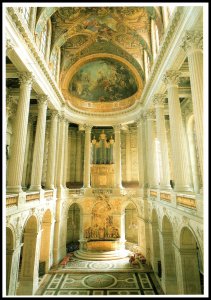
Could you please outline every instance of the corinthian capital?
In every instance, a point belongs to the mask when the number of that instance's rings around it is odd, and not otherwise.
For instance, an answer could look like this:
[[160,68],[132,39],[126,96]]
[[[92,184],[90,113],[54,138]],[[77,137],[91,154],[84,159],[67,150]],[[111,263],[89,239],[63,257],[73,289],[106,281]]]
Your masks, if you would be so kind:
[[6,43],[6,52],[7,54],[14,49],[14,45],[9,38],[8,40],[7,38]]
[[55,119],[57,117],[58,119],[59,114],[57,110],[51,110],[50,113],[50,117],[51,119]]
[[31,86],[31,85],[33,81],[33,76],[31,72],[18,72],[19,81],[21,85],[24,85]]
[[84,124],[83,127],[86,132],[90,132],[93,126],[89,124]]
[[44,105],[42,104],[47,105],[49,99],[47,95],[43,94],[44,95],[39,95],[37,101],[38,101],[38,105]]
[[164,106],[165,98],[166,97],[165,94],[162,94],[159,93],[155,94],[153,98],[153,102],[156,108],[157,107],[162,107]]
[[180,79],[179,75],[180,77],[181,72],[177,70],[169,70],[165,72],[167,73],[165,75],[164,73],[163,80],[166,85],[178,85]]
[[189,53],[189,51],[196,50],[200,49],[203,50],[203,36],[202,31],[192,30],[188,30],[190,31],[186,31],[185,35],[182,40],[181,46],[179,47],[183,48],[186,53]]
[[121,124],[117,124],[113,126],[113,127],[115,131],[116,132],[120,132],[121,128]]
[[155,114],[155,110],[153,109],[148,109],[146,113],[145,114],[145,118],[146,116],[147,120],[155,120],[156,118]]

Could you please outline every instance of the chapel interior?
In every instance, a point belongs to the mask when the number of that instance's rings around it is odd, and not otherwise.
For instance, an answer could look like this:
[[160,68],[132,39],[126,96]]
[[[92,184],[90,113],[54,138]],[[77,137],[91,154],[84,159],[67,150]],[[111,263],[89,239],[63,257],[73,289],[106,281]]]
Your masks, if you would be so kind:
[[7,4],[4,8],[5,91],[4,134],[6,211],[5,216],[5,292],[5,296],[110,295],[199,295],[204,295],[204,267],[203,156],[203,6],[175,6],[165,3],[161,6],[134,5],[79,6],[61,5],[55,7],[36,4],[22,6]]

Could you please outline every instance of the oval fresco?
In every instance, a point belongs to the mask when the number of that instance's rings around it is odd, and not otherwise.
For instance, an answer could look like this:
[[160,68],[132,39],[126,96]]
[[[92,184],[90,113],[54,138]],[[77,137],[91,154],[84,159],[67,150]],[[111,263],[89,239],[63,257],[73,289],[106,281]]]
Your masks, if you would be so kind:
[[134,77],[128,68],[123,64],[111,58],[101,58],[96,60],[89,62],[85,64],[75,73],[70,82],[69,86],[69,90],[72,95],[78,98],[85,100],[99,102],[104,102],[121,100],[129,97],[136,93],[138,89],[136,81]]

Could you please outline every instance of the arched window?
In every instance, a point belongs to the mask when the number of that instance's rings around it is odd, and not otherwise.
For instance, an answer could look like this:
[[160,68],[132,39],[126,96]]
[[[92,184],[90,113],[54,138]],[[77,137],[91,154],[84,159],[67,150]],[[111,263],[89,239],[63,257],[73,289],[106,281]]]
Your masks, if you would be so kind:
[[58,78],[59,71],[60,57],[60,48],[56,49],[52,54],[51,59],[51,65],[50,63],[51,67],[52,73],[56,80],[57,82]]

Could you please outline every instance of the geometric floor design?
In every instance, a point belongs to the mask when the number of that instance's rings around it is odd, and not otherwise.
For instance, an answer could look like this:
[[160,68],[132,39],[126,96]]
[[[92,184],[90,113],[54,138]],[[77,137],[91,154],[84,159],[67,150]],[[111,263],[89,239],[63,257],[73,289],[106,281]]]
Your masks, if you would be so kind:
[[45,276],[41,283],[36,295],[51,296],[88,296],[92,295],[95,296],[102,296],[107,295],[120,297],[122,295],[128,296],[137,295],[160,295],[164,294],[157,280],[155,275],[149,267],[140,263],[137,265],[131,265],[129,262],[129,257],[117,260],[101,261],[91,261],[81,260],[73,256],[66,266],[64,267],[60,265],[51,269]]
[[59,274],[59,273],[50,275],[50,277],[46,285],[39,294],[48,296],[55,295],[122,295],[154,295],[159,294],[160,290],[157,290],[156,286],[150,273],[113,273],[99,274],[98,273],[94,274],[87,273],[81,274]]

